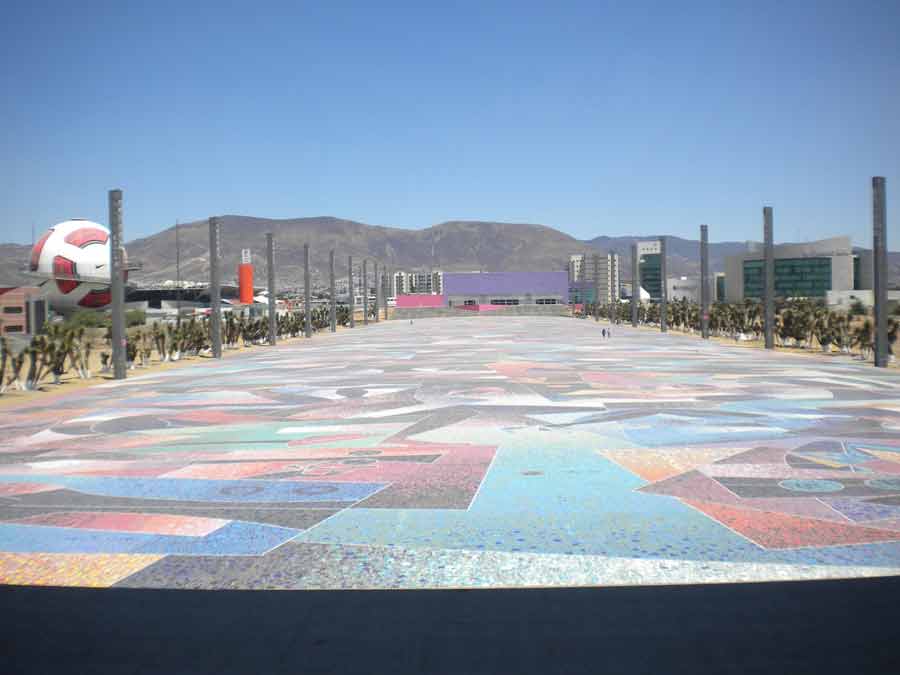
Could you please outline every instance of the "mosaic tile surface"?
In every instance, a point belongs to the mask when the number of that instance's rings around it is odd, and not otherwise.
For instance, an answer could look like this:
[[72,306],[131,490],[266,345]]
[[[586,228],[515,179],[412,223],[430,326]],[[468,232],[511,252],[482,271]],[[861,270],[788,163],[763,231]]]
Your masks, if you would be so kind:
[[392,588],[691,583],[864,576],[900,573],[900,375],[860,364],[827,362],[618,327],[613,339],[603,339],[597,323],[561,317],[478,317],[383,323],[301,342],[111,382],[67,395],[64,388],[3,412],[0,439],[0,583],[197,588]]

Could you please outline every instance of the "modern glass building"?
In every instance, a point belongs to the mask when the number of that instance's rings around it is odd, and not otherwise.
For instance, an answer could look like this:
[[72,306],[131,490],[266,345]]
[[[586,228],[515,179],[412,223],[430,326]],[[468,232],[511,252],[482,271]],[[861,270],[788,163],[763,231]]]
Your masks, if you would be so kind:
[[661,300],[663,285],[661,251],[660,242],[657,240],[652,241],[638,242],[638,254],[639,276],[641,288],[649,294],[651,302],[657,302]]
[[724,273],[717,273],[715,276],[715,293],[714,302],[725,302],[726,298],[726,277]]
[[[857,256],[853,252],[850,237],[837,237],[830,239],[800,244],[786,244],[775,246],[774,276],[775,296],[782,298],[825,298],[828,291],[852,290],[866,287],[866,282],[861,276],[861,267]],[[728,257],[725,264],[725,297],[728,302],[742,302],[745,298],[762,299],[764,282],[764,258],[761,244],[749,245],[746,253]]]
[[[824,298],[827,291],[832,290],[832,260],[828,257],[794,258],[776,259],[774,265],[776,297],[795,297]],[[744,260],[743,265],[744,298],[761,299],[763,295],[764,277],[764,260]]]

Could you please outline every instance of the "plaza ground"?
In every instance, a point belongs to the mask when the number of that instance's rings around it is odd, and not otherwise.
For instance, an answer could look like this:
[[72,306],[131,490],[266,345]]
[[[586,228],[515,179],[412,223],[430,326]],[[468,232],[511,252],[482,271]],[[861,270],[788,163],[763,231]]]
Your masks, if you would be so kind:
[[649,585],[889,576],[900,573],[900,374],[862,364],[759,351],[617,325],[607,340],[596,323],[566,317],[475,317],[388,322],[270,348],[251,349],[229,358],[138,374],[125,380],[35,397],[4,409],[0,447],[0,583],[19,585],[216,589],[405,589]]

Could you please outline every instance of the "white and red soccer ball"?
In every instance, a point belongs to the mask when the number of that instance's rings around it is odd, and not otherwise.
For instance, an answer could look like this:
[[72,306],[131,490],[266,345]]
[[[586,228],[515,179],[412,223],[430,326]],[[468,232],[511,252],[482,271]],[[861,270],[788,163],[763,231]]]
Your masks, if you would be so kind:
[[30,267],[31,272],[47,278],[48,298],[52,307],[59,311],[65,312],[83,308],[102,308],[110,303],[110,237],[108,228],[87,220],[76,219],[62,222],[50,228],[35,244],[31,252]]

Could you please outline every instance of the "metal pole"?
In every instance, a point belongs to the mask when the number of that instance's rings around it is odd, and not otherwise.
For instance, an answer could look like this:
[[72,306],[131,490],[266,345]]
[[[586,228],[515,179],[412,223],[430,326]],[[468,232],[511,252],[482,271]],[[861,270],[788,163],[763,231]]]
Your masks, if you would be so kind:
[[660,329],[663,333],[667,332],[667,303],[668,299],[667,286],[667,282],[666,237],[664,236],[659,238],[660,256],[660,270],[661,284],[660,307]]
[[274,237],[273,233],[266,233],[267,257],[268,289],[268,341],[270,345],[275,346],[277,339],[277,333],[276,326],[277,316],[275,267],[274,256]]
[[330,252],[329,262],[330,276],[330,328],[331,332],[336,332],[336,308],[335,285],[335,253],[333,249]]
[[125,379],[127,370],[126,361],[127,337],[125,327],[124,294],[124,266],[123,243],[122,203],[122,192],[119,188],[108,191],[108,199],[110,234],[111,325],[112,359],[115,379]]
[[638,327],[638,322],[639,307],[641,301],[640,292],[639,267],[638,246],[636,242],[632,244],[632,280],[631,303],[631,319],[633,327]]
[[379,322],[380,290],[381,292],[379,281],[379,266],[377,261],[373,263],[374,267],[374,282],[375,286],[374,317],[376,323]]
[[348,256],[348,277],[349,299],[349,324],[350,328],[355,327],[355,301],[353,283],[353,261],[352,256]]
[[210,267],[210,310],[209,331],[213,358],[222,358],[221,310],[220,271],[220,223],[218,217],[210,217],[209,222],[209,245]]
[[176,305],[177,309],[176,326],[180,328],[181,322],[181,313],[182,295],[180,267],[180,225],[178,220],[176,220],[176,282],[177,286],[176,295]]
[[384,320],[388,320],[388,298],[391,294],[391,282],[390,271],[386,266],[383,273],[383,284],[387,283],[386,284],[387,288],[387,292],[386,296],[383,289],[383,316]]
[[363,316],[363,321],[364,325],[368,325],[368,295],[367,272],[367,259],[363,259],[362,276],[362,280]]
[[764,229],[764,273],[763,286],[764,340],[766,349],[774,349],[774,296],[775,292],[773,226],[773,207],[763,207]]
[[600,296],[599,285],[599,254],[593,254],[592,259],[594,283],[594,314],[595,318],[599,317]]
[[886,204],[886,182],[884,177],[873,177],[872,181],[873,195],[873,241],[874,297],[875,347],[875,367],[887,367],[889,360],[889,348],[887,324],[887,286],[888,280],[887,253]]
[[311,303],[310,273],[309,264],[309,244],[305,242],[304,247],[304,328],[305,338],[310,338],[312,334]]
[[700,244],[701,270],[700,310],[701,328],[701,334],[703,339],[709,339],[709,307],[710,303],[709,290],[708,242],[708,226],[704,224],[700,226],[701,239]]

